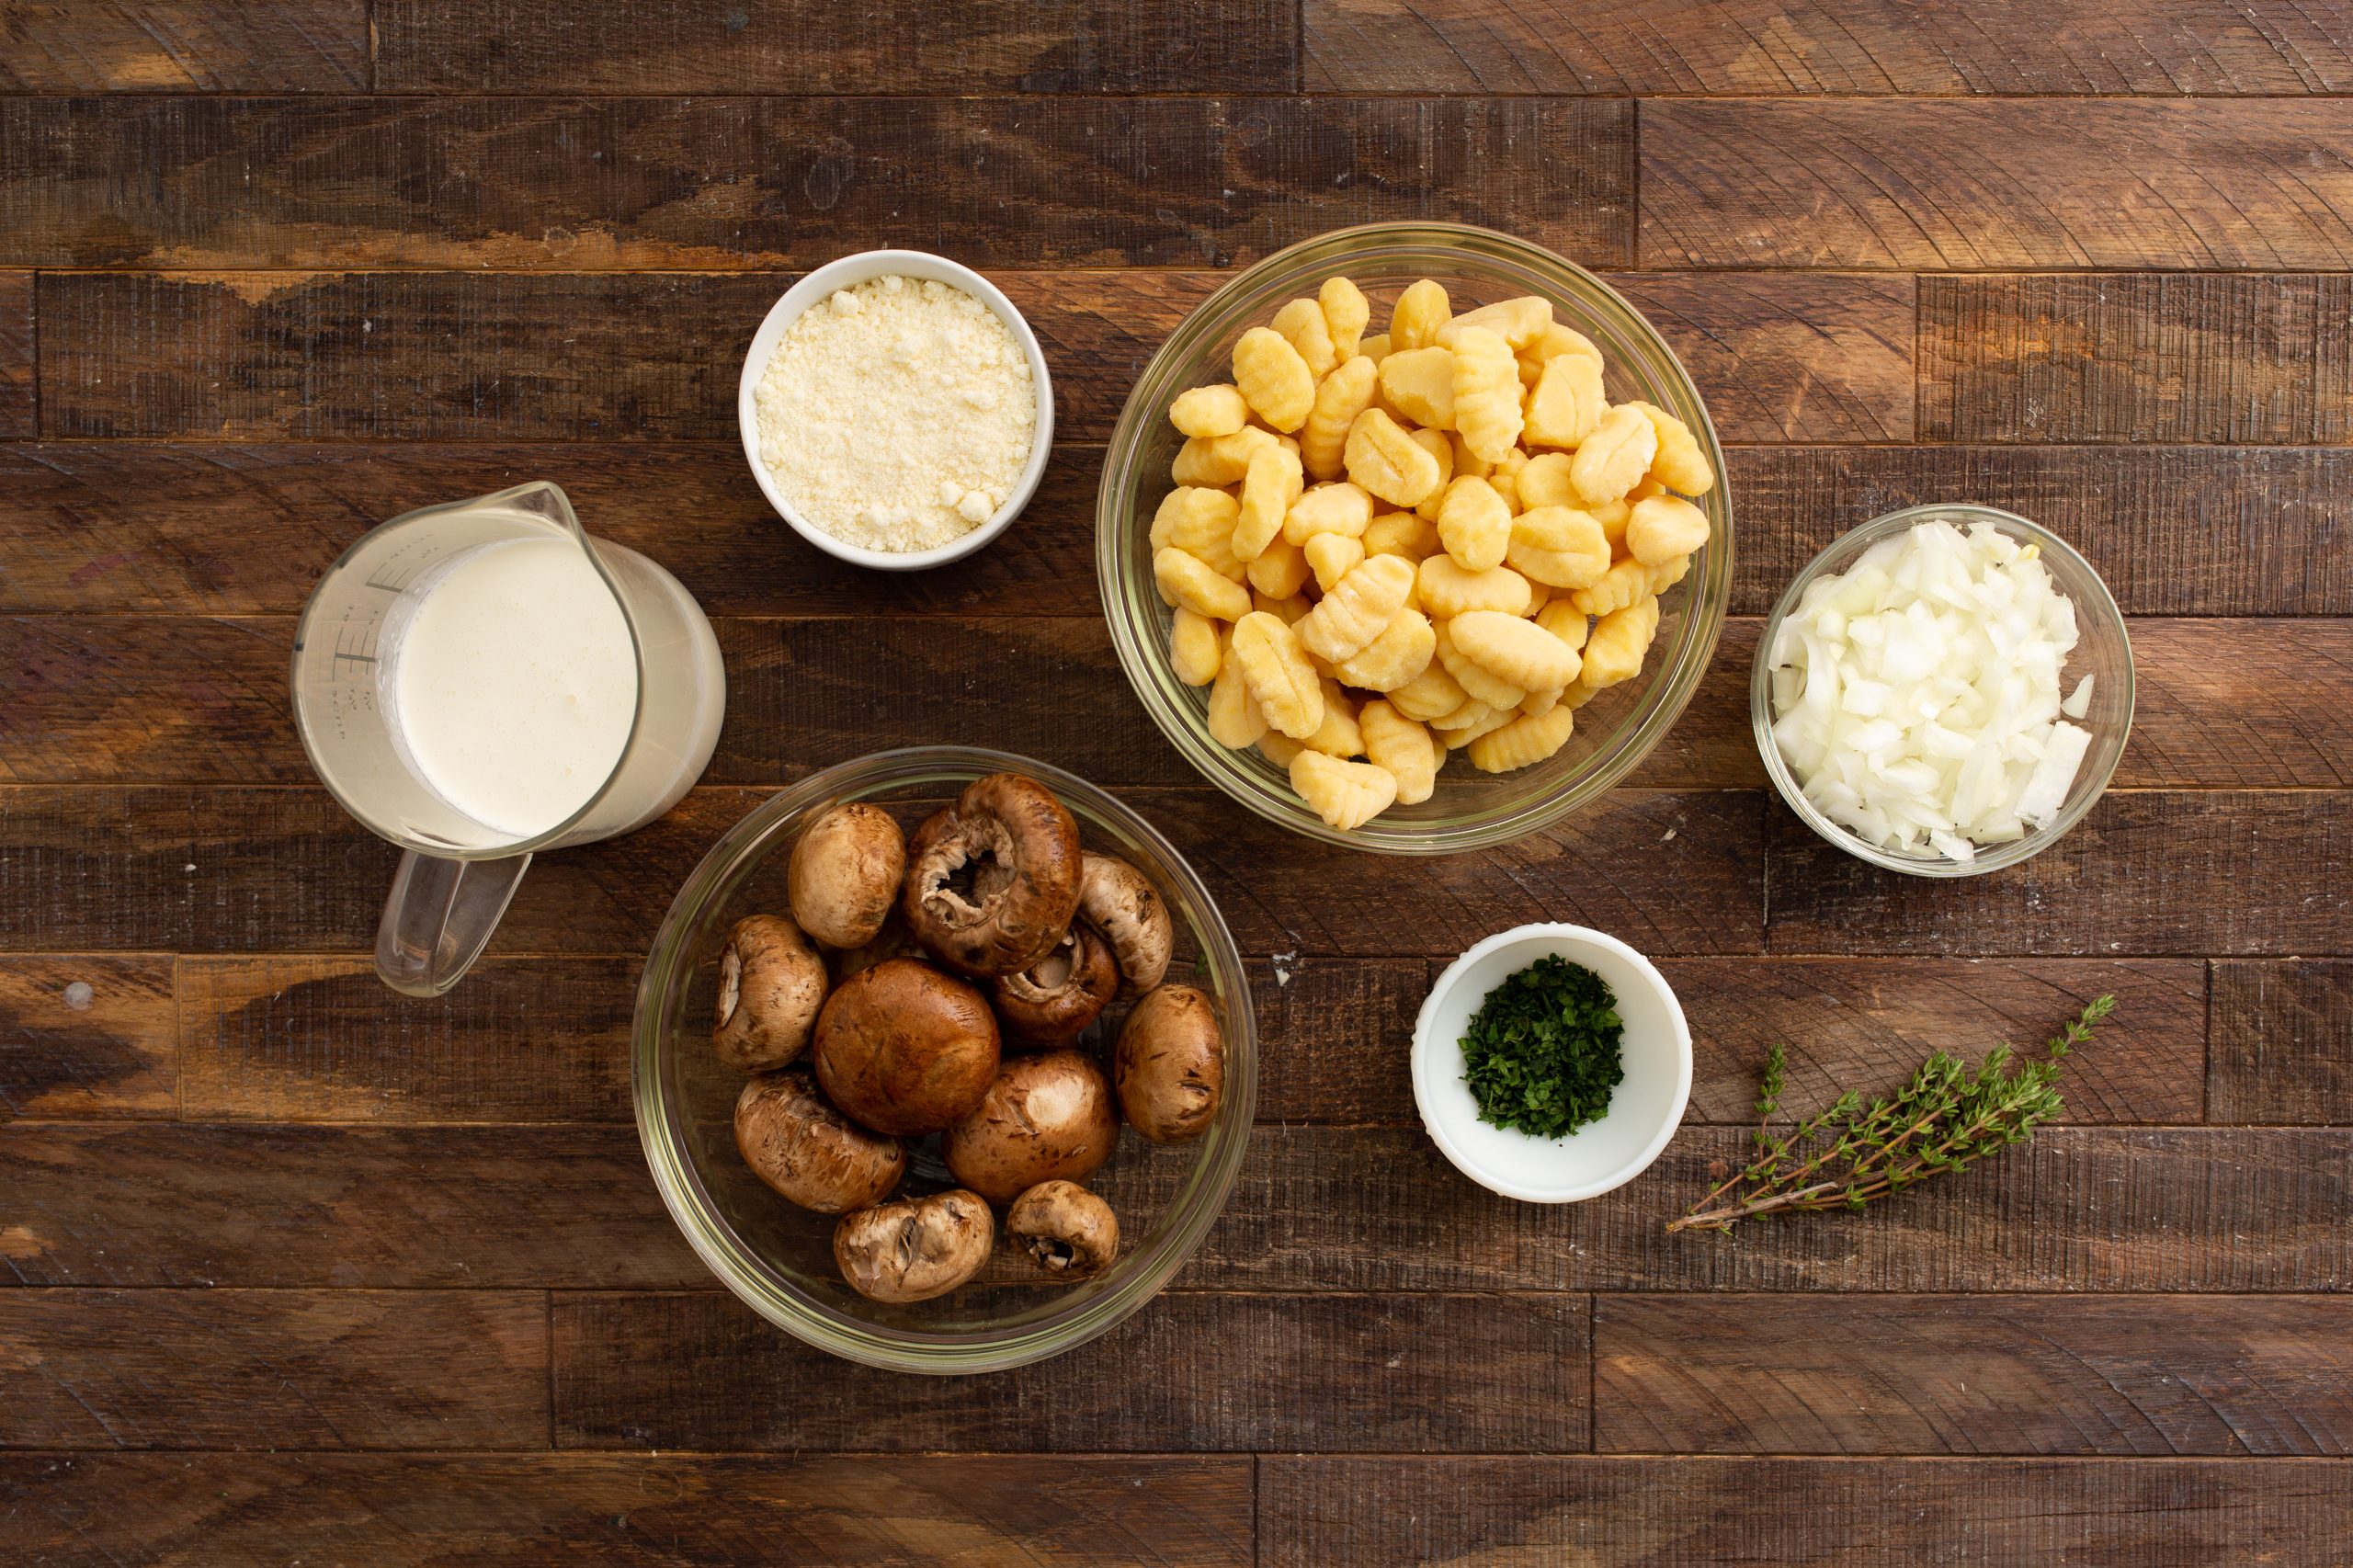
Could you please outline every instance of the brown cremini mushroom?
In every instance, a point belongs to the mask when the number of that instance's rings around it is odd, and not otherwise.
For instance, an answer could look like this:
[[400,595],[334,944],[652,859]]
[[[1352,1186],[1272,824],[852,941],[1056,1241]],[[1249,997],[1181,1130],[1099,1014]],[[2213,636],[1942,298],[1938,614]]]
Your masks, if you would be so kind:
[[977,1106],[995,1076],[1000,1053],[997,1024],[979,991],[913,959],[892,959],[851,977],[836,989],[818,1018],[813,1051],[816,1077],[827,1096],[849,1118],[878,1132],[909,1137],[941,1130]]
[[1113,1059],[1118,1098],[1129,1122],[1146,1139],[1157,1142],[1183,1142],[1202,1135],[1214,1119],[1222,1096],[1225,1054],[1214,1001],[1203,992],[1190,985],[1168,984],[1149,992],[1130,1014],[1120,1033]]
[[1108,1004],[1118,989],[1121,976],[1111,946],[1093,927],[1083,922],[1074,924],[1062,940],[1043,959],[1017,973],[999,977],[993,983],[992,999],[1007,1031],[1024,1044],[1035,1047],[1063,1046],[1077,1039]]
[[1102,1198],[1070,1181],[1050,1180],[1029,1188],[1012,1205],[1005,1226],[1007,1238],[1050,1277],[1073,1282],[1100,1271],[1115,1259],[1120,1245],[1117,1215]]
[[859,946],[830,954],[835,985],[892,958],[926,958],[924,951],[906,926],[894,903],[882,926],[869,941]]
[[898,899],[905,865],[905,839],[895,819],[882,808],[864,802],[848,802],[825,810],[805,828],[793,848],[789,864],[788,887],[794,915],[803,930],[820,943],[839,949],[856,949],[874,939]]
[[1104,934],[1114,953],[1122,981],[1122,994],[1133,998],[1161,983],[1170,961],[1174,926],[1164,901],[1148,879],[1129,863],[1110,856],[1087,851],[1083,857],[1080,918]]
[[925,1199],[902,1200],[852,1212],[838,1223],[832,1242],[835,1261],[846,1280],[864,1297],[888,1303],[916,1302],[947,1293],[968,1280],[984,1264],[995,1239],[994,1219],[986,1203],[970,1191],[951,1190]]
[[784,1066],[801,1055],[826,994],[826,972],[823,960],[794,923],[778,915],[751,915],[733,926],[721,954],[712,1044],[722,1062],[743,1071],[770,1071]]
[[872,1133],[854,1124],[819,1096],[813,1075],[803,1068],[753,1077],[739,1098],[733,1121],[738,1150],[759,1178],[791,1202],[817,1212],[837,1214],[879,1203],[896,1187],[907,1165],[907,1152],[897,1139]]
[[1027,1188],[1047,1180],[1082,1180],[1104,1164],[1117,1144],[1118,1119],[1108,1082],[1091,1056],[1074,1050],[1060,1050],[1038,1055],[1014,1058],[1005,1064],[978,1105],[944,1131],[940,1153],[960,1183],[996,1203],[1007,1201]]
[[1065,932],[1078,907],[1082,861],[1076,822],[1042,785],[1023,776],[997,773],[968,784],[954,805],[936,812],[919,827],[909,847],[909,869],[902,902],[903,912],[916,938],[944,964],[968,976],[989,977],[1019,971],[1043,958]]

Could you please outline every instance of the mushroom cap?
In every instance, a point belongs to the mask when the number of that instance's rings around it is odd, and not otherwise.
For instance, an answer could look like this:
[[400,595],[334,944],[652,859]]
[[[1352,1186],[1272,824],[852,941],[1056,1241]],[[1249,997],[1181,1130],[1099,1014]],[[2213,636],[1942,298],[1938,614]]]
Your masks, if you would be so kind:
[[887,960],[901,957],[922,959],[926,956],[905,925],[899,913],[895,900],[881,927],[864,944],[844,950],[837,950],[829,955],[836,984]]
[[818,1212],[837,1214],[880,1202],[897,1186],[907,1166],[907,1151],[897,1139],[871,1133],[851,1122],[819,1095],[812,1074],[799,1067],[751,1078],[739,1097],[733,1120],[738,1150],[759,1178],[792,1203]]
[[1049,1277],[1074,1281],[1096,1273],[1114,1261],[1119,1249],[1119,1229],[1116,1214],[1105,1199],[1071,1181],[1049,1180],[1027,1189],[1012,1204],[1005,1226],[1007,1238],[1029,1256]]
[[1104,1165],[1117,1145],[1118,1119],[1109,1084],[1091,1055],[1066,1049],[1006,1061],[977,1106],[944,1131],[940,1152],[949,1170],[963,1186],[995,1202],[1006,1202],[1029,1187],[1051,1179],[1081,1180]]
[[1080,917],[1103,933],[1113,948],[1125,995],[1137,996],[1159,984],[1166,972],[1173,949],[1173,923],[1164,900],[1148,878],[1127,861],[1109,856],[1088,851],[1083,855]]
[[1092,926],[1077,922],[1045,957],[1019,972],[998,977],[992,984],[992,999],[1005,1027],[1015,1039],[1030,1047],[1063,1046],[1077,1039],[1110,1002],[1118,989],[1121,975],[1111,946]]
[[896,1201],[847,1214],[835,1230],[833,1248],[837,1267],[852,1288],[871,1300],[890,1303],[916,1302],[947,1293],[968,1280],[985,1263],[995,1241],[995,1222],[987,1204],[972,1192],[953,1189],[926,1198]]
[[978,990],[915,959],[891,959],[852,976],[837,988],[818,1017],[813,1050],[817,1081],[828,1097],[850,1119],[878,1132],[905,1137],[941,1130],[978,1105],[995,1074],[1000,1055],[997,1024]]
[[1077,911],[1082,863],[1077,823],[1040,783],[1022,776],[1002,772],[979,778],[966,787],[953,805],[936,812],[919,827],[910,846],[902,909],[917,939],[945,965],[969,976],[988,977],[1021,971],[1047,955]]
[[824,961],[793,922],[777,915],[755,915],[735,923],[722,950],[713,1035],[714,1051],[723,1063],[743,1071],[767,1071],[783,1067],[798,1057],[807,1043],[827,991]]
[[1225,1053],[1214,1000],[1189,984],[1164,984],[1145,995],[1130,1014],[1120,1033],[1114,1053],[1114,1074],[1120,1104],[1129,1121],[1147,1141],[1174,1143],[1200,1136],[1213,1121],[1222,1096]]
[[847,802],[831,807],[808,824],[794,846],[789,863],[788,888],[794,916],[803,930],[819,942],[835,949],[856,949],[873,939],[896,902],[905,869],[905,841],[898,824],[887,810],[867,802]]

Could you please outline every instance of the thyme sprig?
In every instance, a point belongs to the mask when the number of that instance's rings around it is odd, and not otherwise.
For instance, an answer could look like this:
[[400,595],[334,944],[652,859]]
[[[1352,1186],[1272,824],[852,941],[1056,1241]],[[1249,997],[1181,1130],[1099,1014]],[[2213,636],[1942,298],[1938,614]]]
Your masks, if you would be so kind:
[[2048,1045],[2044,1055],[2010,1070],[2012,1050],[1996,1045],[1974,1072],[1946,1051],[1932,1052],[1899,1094],[1864,1105],[1860,1094],[1849,1089],[1824,1109],[1778,1138],[1771,1129],[1785,1084],[1786,1051],[1778,1043],[1769,1050],[1756,1107],[1761,1120],[1752,1138],[1758,1154],[1745,1168],[1719,1183],[1666,1227],[1669,1233],[1688,1230],[1727,1231],[1742,1220],[1786,1210],[1854,1210],[1940,1173],[1961,1171],[1972,1162],[2025,1140],[2064,1108],[2055,1084],[2064,1059],[2114,1007],[2113,995],[2101,995]]

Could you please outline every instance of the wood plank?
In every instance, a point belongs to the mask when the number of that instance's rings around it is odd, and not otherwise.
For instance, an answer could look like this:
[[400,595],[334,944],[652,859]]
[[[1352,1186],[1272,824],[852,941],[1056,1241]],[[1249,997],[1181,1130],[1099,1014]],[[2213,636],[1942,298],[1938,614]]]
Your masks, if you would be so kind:
[[2298,5],[2290,0],[2174,0],[2122,6],[2086,0],[2032,6],[2000,0],[1957,12],[1921,8],[1900,0],[1811,0],[1767,5],[1755,0],[1618,0],[1598,6],[1557,0],[1306,0],[1305,78],[1310,91],[1502,94],[1602,93],[1653,97],[1688,94],[1764,97],[1832,95],[2287,95],[2353,89],[2353,17],[2341,4]]
[[[489,960],[447,997],[392,1004],[362,959],[195,959],[182,960],[182,1093],[189,1119],[288,1121],[629,1121],[625,1041],[638,965],[630,958]],[[1693,1023],[1697,1060],[1688,1121],[1747,1125],[1765,1045],[1789,1043],[1791,1104],[1826,1102],[1848,1081],[1891,1086],[1938,1045],[1974,1054],[1999,1039],[2037,1042],[2103,989],[2120,995],[2118,1017],[2069,1062],[2066,1119],[2078,1123],[2192,1122],[2200,1119],[2205,967],[2200,960],[2056,961],[1998,965],[1944,960],[1731,959],[1662,960]],[[1416,1125],[1407,1059],[1412,1029],[1431,974],[1451,958],[1360,959],[1291,952],[1248,961],[1262,1046],[1258,1107],[1266,1122]]]
[[1641,256],[1652,267],[1788,267],[1950,269],[2063,267],[2343,268],[2353,260],[2353,107],[2325,98],[2230,103],[2205,101],[1646,101],[1642,108]]
[[[2119,996],[2119,1011],[2090,1044],[2071,1056],[2063,1087],[2074,1123],[2197,1122],[2203,1109],[2205,965],[2196,960],[1986,964],[1962,960],[1665,959],[1657,965],[1687,1011],[1696,1055],[1687,1123],[1753,1125],[1757,1077],[1769,1044],[1787,1046],[1790,1106],[1825,1105],[1850,1083],[1883,1092],[1899,1085],[1931,1050],[1947,1048],[1973,1060],[1996,1040],[2037,1044],[2103,990]],[[1415,1019],[1431,979],[1451,958],[1372,960],[1295,953],[1251,969],[1262,1044],[1257,1115],[1265,1122],[1418,1125],[1408,1059]]]
[[368,0],[5,0],[0,17],[0,91],[63,93],[244,93],[367,91],[370,86]]
[[1770,948],[1780,952],[2121,954],[2337,954],[2353,946],[2342,867],[2353,861],[2353,797],[2338,791],[2125,791],[2108,794],[2069,835],[2031,860],[1995,875],[1938,881],[1882,872],[1816,836],[1776,801],[1769,813]]
[[[1587,1309],[1584,1296],[1269,1296],[1170,1292],[1097,1340],[1044,1364],[974,1378],[920,1377],[846,1365],[792,1340],[726,1293],[556,1295],[552,1312],[556,1447],[747,1451],[759,1449],[1008,1450],[1563,1451],[1586,1446]],[[1298,1369],[1316,1368],[1317,1396],[1299,1398]],[[1139,1377],[1139,1369],[1182,1369],[1180,1377]]]
[[0,1364],[15,1368],[11,1397],[0,1410],[0,1446],[39,1449],[540,1449],[547,1440],[548,1307],[541,1292],[418,1291],[90,1290],[52,1289],[0,1290]]
[[1915,285],[1913,278],[1824,275],[1629,273],[1609,277],[1672,345],[1705,396],[1720,439],[1730,441],[1908,441],[1913,436],[1915,396],[1914,364]]
[[[2049,1128],[1982,1166],[1920,1186],[1859,1217],[1836,1213],[1759,1222],[1731,1237],[1665,1234],[1665,1224],[1712,1186],[1711,1166],[1752,1153],[1744,1129],[1685,1127],[1657,1164],[1622,1188],[1576,1205],[1532,1206],[1492,1195],[1455,1171],[1418,1129],[1340,1129],[1260,1125],[1222,1220],[1179,1280],[1191,1287],[1278,1290],[1598,1290],[2312,1292],[2341,1290],[2353,1278],[2353,1247],[2339,1219],[2353,1196],[2353,1133],[2344,1130]],[[1162,1202],[1162,1176],[1137,1161],[1108,1166],[1096,1184],[1121,1208]]]
[[38,433],[36,387],[35,279],[28,273],[0,273],[0,437],[27,438]]
[[1919,281],[1919,434],[1928,440],[2343,443],[2353,437],[2353,277],[2301,274],[1927,277]]
[[369,527],[404,511],[558,476],[590,531],[655,557],[713,614],[940,613],[1100,615],[1091,556],[1102,449],[1064,440],[1053,450],[1039,492],[1015,527],[951,572],[878,573],[843,564],[802,541],[767,507],[733,438],[662,443],[312,445],[85,441],[0,447],[0,609],[294,614],[336,556]]
[[[558,475],[592,530],[662,560],[713,615],[838,614],[847,605],[877,614],[1093,615],[1100,613],[1091,556],[1101,449],[1065,440],[1057,446],[1040,493],[1015,528],[951,572],[879,574],[845,566],[801,542],[771,516],[731,439],[666,443],[320,445],[76,441],[0,447],[0,609],[294,614],[333,559],[368,527],[404,510]],[[1733,613],[1762,616],[1798,569],[1847,528],[1903,506],[1940,499],[1976,500],[2032,517],[2087,551],[2126,612],[2136,615],[2304,615],[2353,613],[2353,449],[2301,448],[1992,447],[1737,448],[1727,454],[1738,519]]]
[[[196,437],[230,439],[573,440],[736,439],[735,386],[744,343],[789,280],[761,274],[426,273],[43,274],[45,429],[64,437]],[[1701,364],[1736,369],[1742,394],[1720,399],[1719,435],[1728,440],[1839,439],[1898,416],[1896,385],[1910,385],[1909,311],[1893,280],[1725,276],[1706,291],[1653,283],[1669,343]],[[1105,441],[1142,366],[1178,323],[1229,275],[1211,271],[1002,272],[996,279],[1037,329],[1055,381],[1059,441]],[[758,517],[756,490],[744,473],[728,509]],[[1820,330],[1794,325],[1819,312],[1831,325]]]
[[60,1568],[110,1568],[127,1562],[224,1562],[274,1560],[404,1565],[546,1562],[721,1565],[783,1558],[813,1568],[916,1568],[948,1560],[1162,1568],[1246,1568],[1253,1562],[1253,1467],[1249,1459],[911,1456],[837,1457],[254,1455],[0,1454],[0,1506],[8,1507],[19,1549]]
[[78,955],[0,958],[0,1121],[24,1117],[98,1118],[175,1115],[177,1101],[176,1012],[174,961],[167,957]]
[[[1687,1127],[1652,1169],[1612,1194],[1574,1206],[1524,1206],[1488,1193],[1454,1171],[1418,1129],[1259,1125],[1224,1215],[1178,1280],[1187,1289],[1287,1292],[1661,1290],[2322,1292],[2353,1283],[2353,1246],[2339,1218],[2353,1200],[2353,1130],[2051,1128],[1980,1168],[1915,1188],[1866,1216],[1804,1216],[1753,1226],[1736,1239],[1665,1234],[1664,1224],[1709,1187],[1711,1163],[1745,1157],[1745,1129]],[[629,1127],[244,1127],[123,1122],[0,1126],[0,1262],[24,1285],[717,1290],[670,1223]],[[1158,1212],[1171,1199],[1177,1162],[1118,1160],[1094,1182],[1121,1213]]]
[[1788,1454],[2343,1455],[2353,1449],[2353,1301],[2324,1297],[1996,1297],[1903,1296],[1842,1300],[1752,1296],[1602,1295],[1596,1301],[1596,1446],[1603,1451]]
[[0,1129],[0,1265],[20,1284],[131,1287],[245,1285],[346,1290],[376,1287],[485,1289],[705,1287],[712,1282],[662,1209],[633,1130],[621,1127],[385,1128],[18,1123]]
[[[1021,755],[1049,754],[1102,784],[1182,788],[1200,781],[1136,701],[1097,611],[1080,618],[841,617],[784,619],[723,618],[715,623],[729,675],[728,718],[706,778],[712,783],[762,785],[791,780],[875,749],[878,714],[893,744],[952,743],[968,738],[977,705],[996,715],[991,743]],[[305,783],[314,777],[290,721],[284,666],[295,627],[287,618],[45,615],[0,619],[0,778],[18,782]],[[2139,693],[2133,741],[2117,775],[2120,787],[2338,788],[2353,781],[2353,737],[2333,718],[2353,707],[2353,619],[2139,620],[2132,623]],[[1683,718],[1631,777],[1636,786],[1677,789],[1760,788],[1767,781],[1752,736],[1748,685],[1761,623],[1743,618],[1726,623],[1715,659]]]
[[2075,446],[1735,449],[1728,454],[1729,483],[1736,501],[1737,557],[1733,608],[1742,614],[1766,614],[1795,573],[1846,529],[1888,511],[1927,502],[1969,500],[2019,513],[2060,533],[2089,555],[2124,611],[2135,615],[2344,615],[2353,606],[2353,451],[2342,449]]
[[2254,1122],[2353,1123],[2353,963],[2290,959],[2272,961],[2223,961],[2212,965],[2209,1094],[2210,1111],[2217,1120]]
[[2271,1561],[2324,1564],[2353,1554],[2353,1469],[2327,1461],[1848,1460],[1640,1458],[1268,1458],[1259,1461],[1260,1562],[1271,1568],[1337,1568],[1400,1562],[1574,1562],[1603,1568],[1688,1568],[1836,1562],[1847,1568],[1960,1568],[2026,1562],[2065,1568],[2133,1562],[2211,1568]]
[[180,1034],[182,1114],[192,1120],[620,1122],[630,1119],[629,1036],[638,965],[626,959],[487,960],[453,992],[432,999],[396,998],[387,992],[368,961],[320,958],[183,960]]
[[[1758,950],[1762,941],[1761,798],[1747,792],[1619,790],[1593,807],[1507,848],[1443,859],[1398,859],[1320,846],[1264,823],[1207,789],[1131,790],[1126,798],[1188,855],[1246,952],[1303,950],[1422,956],[1434,945],[1455,950],[1502,926],[1540,919],[1574,920],[1614,931],[1652,955]],[[1,787],[0,951],[169,950],[189,954],[356,953],[370,942],[396,854],[341,812],[323,790]],[[524,882],[492,949],[495,954],[643,952],[679,883],[719,835],[767,796],[757,790],[699,789],[662,821],[630,836],[544,858]],[[1270,896],[1281,887],[1317,889],[1313,904]]]
[[[980,267],[1232,265],[1330,229],[1381,220],[1461,219],[1518,233],[1593,264],[1628,266],[1633,257],[1632,108],[1626,100],[1233,97],[761,97],[684,98],[19,98],[0,104],[0,266],[207,268],[414,267],[601,269],[807,267],[870,246],[917,244]],[[148,177],[126,185],[119,171],[135,164]]]
[[913,0],[847,8],[816,0],[698,0],[666,8],[660,29],[646,28],[642,13],[620,0],[556,5],[543,0],[501,0],[472,7],[448,0],[379,0],[375,17],[379,87],[387,91],[589,94],[889,94],[919,85],[926,94],[1208,92],[1288,93],[1297,86],[1298,20],[1293,9],[1224,0],[983,0],[947,11]]

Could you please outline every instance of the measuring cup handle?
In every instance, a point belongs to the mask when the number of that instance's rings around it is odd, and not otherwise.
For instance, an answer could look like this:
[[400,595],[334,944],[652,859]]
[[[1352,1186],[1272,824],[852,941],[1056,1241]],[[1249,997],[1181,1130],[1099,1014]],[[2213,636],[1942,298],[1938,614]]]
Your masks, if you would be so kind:
[[414,996],[434,996],[447,992],[467,972],[487,945],[532,858],[529,854],[488,860],[458,860],[427,856],[406,851],[396,872],[379,927],[375,964],[380,978],[395,991]]

